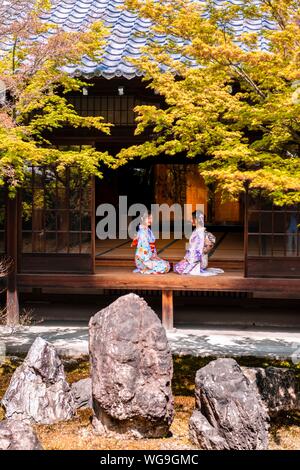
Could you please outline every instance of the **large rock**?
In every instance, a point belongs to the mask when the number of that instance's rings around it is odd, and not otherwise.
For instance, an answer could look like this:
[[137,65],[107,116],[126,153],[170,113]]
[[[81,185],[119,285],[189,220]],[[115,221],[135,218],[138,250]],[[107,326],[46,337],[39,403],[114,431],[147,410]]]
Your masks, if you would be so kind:
[[49,424],[70,419],[74,416],[75,410],[75,402],[69,386],[66,380],[63,365],[54,347],[43,339],[39,337],[35,341],[31,347],[22,365],[18,367],[13,375],[9,386],[3,398],[2,403],[6,411],[6,418],[38,423],[43,424]]
[[73,383],[71,386],[71,390],[75,401],[76,407],[78,409],[88,408],[92,408],[92,385],[91,378],[86,378]]
[[219,359],[198,370],[196,377],[196,409],[191,417],[189,426],[190,440],[204,449],[213,450],[232,449],[241,450],[257,450],[268,449],[268,416],[266,408],[256,390],[247,378],[235,360],[231,359]]
[[121,297],[109,306],[96,314],[91,320],[89,328],[93,402],[94,412],[93,424],[96,432],[100,434],[119,436],[124,435],[138,438],[145,437],[161,437],[167,435],[173,419],[174,412],[171,382],[173,369],[171,352],[168,345],[165,331],[156,315],[143,299],[133,293]]
[[0,450],[42,450],[42,447],[40,443],[36,434],[30,425],[21,421],[9,419],[10,420],[0,421]]
[[243,367],[243,371],[250,381],[256,388],[261,397],[268,409],[270,416],[273,416],[283,411],[296,411],[300,409],[300,393],[299,388],[295,374],[293,371],[285,368],[269,367],[265,368],[253,368]]

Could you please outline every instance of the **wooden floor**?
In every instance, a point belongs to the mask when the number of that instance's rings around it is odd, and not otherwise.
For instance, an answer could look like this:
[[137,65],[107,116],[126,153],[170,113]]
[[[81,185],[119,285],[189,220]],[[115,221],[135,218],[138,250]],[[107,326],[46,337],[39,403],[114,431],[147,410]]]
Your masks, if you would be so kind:
[[[225,270],[243,270],[244,255],[243,234],[238,233],[215,232],[216,240],[216,245],[214,250],[210,257],[210,266],[222,268]],[[130,267],[134,266],[134,250],[131,246],[131,240],[106,240],[102,241],[98,240],[96,244],[96,266],[101,267],[126,266]],[[159,256],[173,263],[182,259],[186,249],[187,240],[175,240],[171,238],[167,240],[157,240],[157,248]]]
[[[231,232],[216,232],[217,240],[215,248],[209,259],[209,267],[224,268],[225,274],[209,277],[181,276],[171,272],[164,275],[144,275],[133,273],[134,267],[134,250],[131,246],[131,240],[113,240],[97,241],[96,250],[96,271],[95,275],[69,274],[18,274],[18,284],[21,287],[55,288],[112,289],[136,290],[183,291],[217,291],[262,293],[284,297],[300,295],[300,279],[290,279],[244,278],[243,259],[243,234]],[[186,245],[186,240],[157,240],[157,246],[158,252],[161,257],[173,263],[179,260],[184,256]]]

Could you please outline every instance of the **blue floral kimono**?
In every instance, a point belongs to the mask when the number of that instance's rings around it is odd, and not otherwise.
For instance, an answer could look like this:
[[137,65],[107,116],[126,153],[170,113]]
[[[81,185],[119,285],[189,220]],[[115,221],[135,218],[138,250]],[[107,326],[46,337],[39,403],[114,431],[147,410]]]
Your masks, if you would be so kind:
[[136,245],[135,260],[136,268],[134,272],[138,272],[144,274],[162,274],[166,273],[170,270],[170,266],[168,262],[158,257],[155,245],[155,238],[153,233],[151,229],[144,227],[140,225],[137,235],[136,241]]

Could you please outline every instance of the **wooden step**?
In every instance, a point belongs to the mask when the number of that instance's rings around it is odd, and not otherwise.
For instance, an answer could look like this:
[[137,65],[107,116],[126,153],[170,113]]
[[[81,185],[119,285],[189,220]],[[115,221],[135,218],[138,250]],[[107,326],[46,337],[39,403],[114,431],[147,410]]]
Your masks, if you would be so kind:
[[[242,260],[224,259],[215,259],[210,261],[209,266],[219,268],[226,270],[239,270],[239,271],[243,270],[244,263]],[[134,269],[134,259],[117,259],[101,258],[103,257],[96,259],[96,267],[131,267]],[[169,260],[173,263],[177,262],[177,260]]]

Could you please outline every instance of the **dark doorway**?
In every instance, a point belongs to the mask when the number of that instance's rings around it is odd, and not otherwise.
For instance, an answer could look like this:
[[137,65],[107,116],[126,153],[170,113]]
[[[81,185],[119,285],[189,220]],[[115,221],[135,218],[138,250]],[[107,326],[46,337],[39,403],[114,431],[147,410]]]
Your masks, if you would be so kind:
[[154,193],[153,166],[151,165],[139,166],[129,164],[116,170],[112,170],[108,169],[104,171],[103,179],[96,181],[96,206],[97,206],[103,203],[109,203],[113,205],[117,208],[119,203],[119,196],[127,196],[127,200],[128,206],[137,203],[143,204],[148,207],[154,202]]

